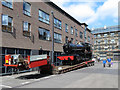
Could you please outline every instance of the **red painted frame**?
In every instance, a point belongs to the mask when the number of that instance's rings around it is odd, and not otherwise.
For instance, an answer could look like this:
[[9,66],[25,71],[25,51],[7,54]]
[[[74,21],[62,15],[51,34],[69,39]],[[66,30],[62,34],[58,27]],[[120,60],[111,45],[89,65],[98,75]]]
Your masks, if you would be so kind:
[[74,60],[74,56],[58,56],[57,58],[61,60],[68,60],[68,58],[71,58],[69,59]]

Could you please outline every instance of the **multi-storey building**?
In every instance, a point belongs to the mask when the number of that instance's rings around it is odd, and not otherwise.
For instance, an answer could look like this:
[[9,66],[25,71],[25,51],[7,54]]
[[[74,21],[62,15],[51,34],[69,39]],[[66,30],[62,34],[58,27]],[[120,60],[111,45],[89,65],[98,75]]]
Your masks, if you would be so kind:
[[[74,43],[80,42],[84,42],[86,37],[87,42],[92,44],[93,42],[93,35],[92,35],[90,30],[87,28],[87,24],[83,23],[81,23],[67,13],[59,7],[52,2],[37,2],[29,2],[29,0],[25,0],[22,2],[12,2],[7,2],[10,0],[2,0],[4,1],[0,2],[1,11],[0,17],[1,27],[0,32],[2,40],[2,42],[0,45],[0,46],[2,49],[2,54],[3,56],[7,54],[20,54],[24,57],[27,57],[25,56],[29,55],[41,54],[41,48],[43,51],[42,53],[45,54],[51,55],[52,47],[52,40],[53,34],[52,36],[53,25],[54,27],[54,45],[55,55],[59,55],[63,50],[62,48],[63,44],[69,40],[71,40],[73,44]],[[52,16],[51,12],[53,12],[54,18],[52,18]],[[85,33],[85,38],[84,36]]]
[[113,60],[120,60],[120,25],[116,26],[112,26],[106,27],[106,26],[102,28],[97,28],[92,31],[92,32],[94,35],[94,55],[101,59],[111,58]]

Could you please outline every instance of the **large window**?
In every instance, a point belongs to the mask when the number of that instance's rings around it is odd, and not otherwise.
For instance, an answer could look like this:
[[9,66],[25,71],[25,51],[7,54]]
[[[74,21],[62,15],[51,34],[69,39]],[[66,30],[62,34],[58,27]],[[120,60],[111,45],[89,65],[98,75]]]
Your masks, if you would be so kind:
[[50,32],[50,31],[42,28],[39,28],[38,32],[39,30],[39,39],[45,40],[49,40],[47,41],[51,40],[50,37],[51,39]]
[[62,35],[57,33],[54,33],[54,41],[57,43],[62,43]]
[[31,24],[27,22],[23,22],[23,35],[26,36],[30,36],[31,28]]
[[29,16],[30,16],[31,10],[31,5],[29,3],[25,2],[23,2],[23,13]]
[[54,19],[54,27],[61,29],[61,21],[55,18]]
[[2,30],[5,31],[12,32],[13,31],[12,24],[13,26],[13,21],[12,17],[10,17],[7,15],[2,15]]
[[80,38],[82,39],[83,38],[83,34],[80,30]]
[[75,29],[75,34],[76,38],[78,35],[78,31],[79,30]]
[[65,31],[68,32],[68,24],[65,24]]
[[3,5],[9,8],[13,8],[12,0],[2,0],[2,5]]
[[49,24],[49,14],[48,14],[41,10],[39,10],[39,20],[45,23]]
[[74,33],[73,28],[72,26],[71,28],[71,34],[73,34]]

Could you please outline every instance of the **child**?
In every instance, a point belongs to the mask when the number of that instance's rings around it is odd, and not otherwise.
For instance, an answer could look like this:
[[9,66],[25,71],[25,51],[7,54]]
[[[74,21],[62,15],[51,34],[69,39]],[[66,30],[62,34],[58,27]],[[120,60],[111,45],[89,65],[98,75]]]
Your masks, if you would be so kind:
[[106,61],[107,60],[103,59],[103,67],[105,67]]

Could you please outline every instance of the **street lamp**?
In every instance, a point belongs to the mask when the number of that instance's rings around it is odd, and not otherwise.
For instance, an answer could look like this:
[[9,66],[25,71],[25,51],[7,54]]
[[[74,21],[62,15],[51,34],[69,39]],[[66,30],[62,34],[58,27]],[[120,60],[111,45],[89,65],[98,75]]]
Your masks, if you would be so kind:
[[52,60],[51,64],[55,63],[54,62],[54,13],[55,12],[51,11],[52,17],[52,36],[53,34],[52,41]]
[[40,46],[40,53],[38,54],[43,54],[42,46]]

